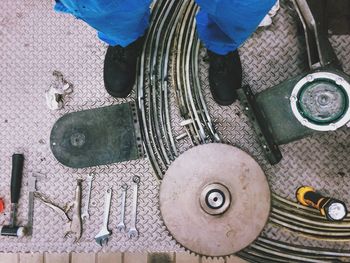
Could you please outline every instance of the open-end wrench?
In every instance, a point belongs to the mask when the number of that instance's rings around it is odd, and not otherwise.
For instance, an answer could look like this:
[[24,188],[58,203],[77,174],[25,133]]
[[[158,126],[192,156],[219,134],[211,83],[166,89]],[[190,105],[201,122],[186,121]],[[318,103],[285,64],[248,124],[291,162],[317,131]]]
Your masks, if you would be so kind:
[[121,212],[121,220],[119,224],[117,225],[117,229],[120,231],[124,231],[126,227],[125,226],[124,220],[125,214],[125,210],[126,196],[126,192],[128,188],[129,187],[125,184],[123,184],[122,187],[122,195]]
[[134,176],[133,179],[133,202],[132,213],[131,226],[128,232],[128,236],[129,238],[138,237],[139,234],[137,229],[136,229],[137,211],[138,192],[138,186],[140,181],[140,177],[138,176]]
[[108,224],[110,208],[112,192],[112,188],[108,188],[106,191],[105,200],[105,208],[104,213],[103,224],[101,229],[97,235],[96,234],[95,239],[96,243],[100,245],[101,246],[108,243],[108,239],[111,234],[111,231],[108,230]]
[[87,177],[88,187],[88,192],[87,196],[86,201],[83,212],[81,216],[82,220],[85,220],[90,218],[89,209],[90,202],[91,196],[92,182],[94,179],[95,175],[94,173],[90,173]]

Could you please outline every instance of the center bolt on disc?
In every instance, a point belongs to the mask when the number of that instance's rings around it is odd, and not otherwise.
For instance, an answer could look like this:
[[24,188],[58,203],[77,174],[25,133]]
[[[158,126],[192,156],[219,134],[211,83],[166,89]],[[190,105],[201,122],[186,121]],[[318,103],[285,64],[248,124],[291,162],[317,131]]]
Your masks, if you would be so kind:
[[203,210],[207,213],[211,215],[217,215],[222,214],[229,208],[231,201],[231,196],[229,190],[223,185],[218,183],[214,183],[206,186],[201,193],[200,198],[200,203]]

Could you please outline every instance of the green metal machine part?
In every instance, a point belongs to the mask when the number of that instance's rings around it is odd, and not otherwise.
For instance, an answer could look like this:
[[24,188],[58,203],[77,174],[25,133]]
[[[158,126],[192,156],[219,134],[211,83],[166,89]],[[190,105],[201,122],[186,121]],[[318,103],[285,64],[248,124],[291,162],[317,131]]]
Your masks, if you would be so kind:
[[285,81],[277,86],[268,89],[258,94],[254,95],[248,86],[243,87],[238,93],[245,110],[253,123],[266,155],[271,164],[277,164],[282,157],[277,145],[288,143],[305,137],[318,132],[333,131],[345,125],[350,122],[350,109],[349,105],[350,95],[350,77],[344,73],[328,39],[324,18],[326,4],[326,0],[292,0],[304,28],[310,71]]

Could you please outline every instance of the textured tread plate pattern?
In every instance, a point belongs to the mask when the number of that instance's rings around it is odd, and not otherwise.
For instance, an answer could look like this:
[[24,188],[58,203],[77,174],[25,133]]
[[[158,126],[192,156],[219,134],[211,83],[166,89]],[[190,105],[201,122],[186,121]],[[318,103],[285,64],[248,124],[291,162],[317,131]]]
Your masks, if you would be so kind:
[[[251,154],[262,166],[268,178],[271,190],[276,193],[291,200],[295,200],[295,190],[302,185],[311,185],[324,193],[341,199],[350,204],[350,199],[348,193],[348,179],[350,175],[349,155],[350,145],[350,129],[345,127],[334,132],[309,137],[280,147],[283,157],[279,164],[272,166],[268,163],[265,157],[247,117],[244,114],[238,102],[229,107],[220,107],[213,101],[209,91],[207,74],[208,66],[202,58],[200,68],[201,72],[203,92],[206,96],[207,103],[217,129],[224,142],[237,146]],[[254,92],[260,92],[267,88],[272,87],[289,78],[297,75],[307,69],[307,60],[303,37],[298,35],[296,25],[297,18],[288,1],[282,1],[282,8],[274,19],[274,25],[264,30],[260,29],[239,49],[242,61],[244,74],[244,83],[250,85]],[[350,249],[348,242],[329,242],[305,237],[268,223],[262,235],[264,236],[289,243],[308,246],[345,249]],[[331,43],[346,73],[350,75],[350,36],[331,36]],[[201,50],[203,58],[206,50]]]
[[[8,252],[43,251],[57,252],[70,251],[100,251],[100,247],[92,240],[102,224],[104,189],[113,184],[114,191],[110,219],[110,229],[114,232],[107,246],[102,250],[115,251],[177,251],[182,250],[169,236],[161,220],[158,205],[158,195],[159,185],[147,160],[140,160],[88,169],[71,169],[58,164],[49,148],[49,138],[51,127],[60,116],[69,112],[111,105],[131,100],[115,100],[104,91],[102,75],[103,63],[106,46],[97,39],[95,32],[81,21],[70,16],[54,14],[51,1],[27,0],[2,0],[0,4],[0,61],[1,65],[0,78],[1,87],[0,94],[0,193],[9,205],[9,190],[12,152],[22,151],[26,157],[19,212],[19,224],[26,224],[28,194],[27,179],[30,172],[39,172],[47,176],[38,182],[38,190],[48,196],[57,203],[62,205],[73,200],[75,179],[84,178],[92,169],[99,175],[93,184],[91,214],[90,220],[84,223],[84,232],[80,244],[72,244],[72,239],[63,239],[64,227],[63,220],[47,207],[35,201],[34,237],[15,239],[0,236],[0,250]],[[213,102],[207,84],[207,64],[201,59],[200,65],[202,86],[214,122],[224,141],[242,148],[255,157],[267,174],[271,188],[274,192],[292,199],[296,188],[302,184],[310,184],[350,203],[347,181],[350,174],[349,155],[350,130],[342,129],[337,132],[309,138],[280,147],[285,158],[280,164],[273,167],[267,164],[250,124],[237,103],[229,107],[220,107]],[[296,36],[295,19],[284,0],[271,28],[258,31],[240,50],[245,74],[245,82],[251,85],[254,91],[260,91],[298,74],[307,67],[301,37]],[[115,229],[119,219],[120,187],[123,182],[130,183],[133,175],[141,175],[138,224],[140,235],[139,240],[131,240]],[[60,70],[66,79],[74,84],[74,93],[67,98],[64,109],[57,112],[51,112],[46,108],[44,92],[55,78],[51,75],[54,70]],[[350,245],[345,243],[317,241],[300,236],[269,224],[264,231],[265,236],[295,244],[314,246],[345,248],[349,249]],[[350,36],[334,36],[331,40],[346,72],[350,74]],[[130,224],[132,191],[128,191],[127,199],[126,224]],[[172,123],[180,123],[172,92],[171,111]],[[0,216],[0,224],[8,223],[9,209]],[[190,147],[186,139],[179,142],[180,152]],[[86,184],[83,183],[83,199],[86,193]],[[182,129],[178,127],[175,134],[181,133]],[[202,58],[206,55],[204,48],[201,52]],[[135,98],[134,92],[130,97]]]
[[[96,203],[90,207],[91,217],[83,226],[84,231],[80,244],[72,244],[72,240],[63,238],[65,227],[63,220],[51,209],[35,200],[34,234],[32,238],[25,237],[20,239],[0,237],[0,251],[12,252],[39,251],[61,252],[66,251],[98,251],[102,249],[94,242],[94,237],[101,227],[104,201],[104,191],[110,184],[114,188],[109,228],[114,232],[105,250],[124,251],[147,250],[151,251],[164,250],[176,250],[177,246],[164,230],[157,206],[159,185],[147,160],[139,160],[89,169],[71,169],[63,166],[56,161],[49,148],[50,130],[56,120],[65,113],[115,104],[131,100],[115,100],[105,92],[102,77],[103,62],[106,46],[97,39],[95,32],[81,21],[69,16],[56,14],[52,10],[52,1],[14,1],[6,0],[0,2],[1,67],[0,78],[1,84],[0,113],[0,171],[1,177],[0,184],[1,194],[8,205],[10,200],[9,191],[12,152],[21,151],[26,157],[19,211],[19,224],[27,223],[28,175],[32,172],[39,172],[47,177],[38,181],[38,190],[58,204],[63,205],[74,198],[74,187],[76,178],[85,178],[88,173],[93,170],[98,174],[93,183],[92,200]],[[140,235],[138,240],[128,239],[126,234],[117,231],[116,226],[120,218],[121,186],[124,182],[131,184],[133,175],[141,175],[141,183],[139,192],[138,221],[137,225]],[[54,79],[51,73],[55,70],[61,71],[66,79],[73,83],[75,92],[67,98],[64,109],[57,112],[50,112],[46,106],[44,93]],[[129,189],[127,199],[126,224],[130,226],[132,193]],[[1,225],[9,221],[9,210],[0,216]],[[83,201],[87,191],[87,184],[83,182]]]

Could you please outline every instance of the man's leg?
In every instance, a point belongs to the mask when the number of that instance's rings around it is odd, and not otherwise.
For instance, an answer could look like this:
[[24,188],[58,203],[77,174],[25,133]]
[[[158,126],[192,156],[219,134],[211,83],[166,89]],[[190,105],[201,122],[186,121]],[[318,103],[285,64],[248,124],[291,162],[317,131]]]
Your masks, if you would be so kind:
[[242,75],[241,63],[237,49],[256,29],[261,21],[277,0],[195,0],[200,5],[201,9],[197,16],[197,28],[199,36],[207,48],[210,62],[209,75],[210,87],[214,98],[220,105],[230,105],[236,98],[236,94],[235,90],[241,87]]
[[107,51],[104,66],[104,80],[106,89],[108,93],[115,97],[126,97],[130,92],[135,81],[137,58],[142,48],[143,41],[142,37],[149,24],[150,4],[152,0],[86,0],[82,1],[74,0],[56,0],[55,11],[69,13],[84,21],[98,31],[99,38],[110,45]]

